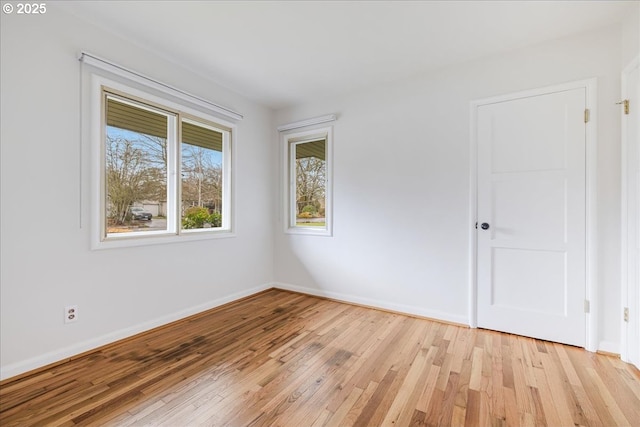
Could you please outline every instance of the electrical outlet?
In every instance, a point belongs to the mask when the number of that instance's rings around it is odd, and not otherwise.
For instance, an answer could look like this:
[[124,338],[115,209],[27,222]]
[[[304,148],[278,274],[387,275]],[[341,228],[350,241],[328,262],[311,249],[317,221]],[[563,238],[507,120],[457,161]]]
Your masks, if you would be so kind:
[[64,310],[64,323],[72,323],[77,321],[78,319],[78,306],[76,305],[69,305],[71,306],[66,306]]

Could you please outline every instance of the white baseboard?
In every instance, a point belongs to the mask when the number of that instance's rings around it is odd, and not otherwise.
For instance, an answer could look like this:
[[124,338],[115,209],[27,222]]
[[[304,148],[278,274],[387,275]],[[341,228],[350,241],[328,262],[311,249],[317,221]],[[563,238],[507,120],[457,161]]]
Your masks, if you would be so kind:
[[599,342],[598,351],[615,354],[620,354],[620,346],[618,342],[606,341],[601,341]]
[[372,299],[314,288],[310,288],[284,283],[275,282],[272,286],[278,289],[287,290],[295,292],[333,299],[339,301],[372,307],[396,312],[438,320],[446,322],[464,325],[469,325],[469,320],[466,316],[454,315],[449,313],[425,309],[421,307],[391,303],[383,301]]
[[140,333],[222,305],[263,291],[272,288],[273,284],[265,284],[223,297],[143,323],[127,328],[116,331],[66,347],[29,359],[0,367],[0,381],[59,361],[60,361]]

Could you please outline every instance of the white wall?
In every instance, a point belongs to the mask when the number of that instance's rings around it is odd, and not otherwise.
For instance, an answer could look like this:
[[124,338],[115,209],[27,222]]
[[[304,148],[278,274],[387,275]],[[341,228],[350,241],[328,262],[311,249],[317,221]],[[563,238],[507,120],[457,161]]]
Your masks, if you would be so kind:
[[444,69],[409,80],[334,99],[327,99],[277,112],[277,123],[281,124],[329,113],[338,113],[334,137],[334,236],[330,238],[276,234],[276,278],[290,288],[468,324],[469,167],[470,155],[469,121],[471,100],[593,77],[598,77],[598,157],[599,231],[600,335],[601,345],[609,350],[619,342],[619,276],[620,136],[618,112],[614,105],[620,90],[621,33],[617,27],[606,29]]
[[[272,233],[269,224],[273,224],[271,134],[273,127],[273,113],[173,63],[81,21],[53,6],[42,16],[1,15],[1,186],[2,202],[1,231],[0,346],[1,374],[4,378],[80,352],[118,338],[263,288],[273,280]],[[89,250],[89,146],[85,144],[80,152],[79,64],[74,55],[81,50],[89,51],[242,113],[246,118],[238,124],[236,177],[237,238],[96,251]],[[79,322],[63,325],[63,307],[69,304],[79,304]]]

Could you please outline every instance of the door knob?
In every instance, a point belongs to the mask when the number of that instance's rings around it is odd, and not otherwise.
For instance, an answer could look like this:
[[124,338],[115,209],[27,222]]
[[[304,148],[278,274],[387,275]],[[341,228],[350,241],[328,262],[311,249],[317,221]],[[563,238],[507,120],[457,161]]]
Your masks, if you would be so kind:
[[482,223],[481,226],[482,229],[485,230],[489,229],[490,227],[491,226],[487,223]]

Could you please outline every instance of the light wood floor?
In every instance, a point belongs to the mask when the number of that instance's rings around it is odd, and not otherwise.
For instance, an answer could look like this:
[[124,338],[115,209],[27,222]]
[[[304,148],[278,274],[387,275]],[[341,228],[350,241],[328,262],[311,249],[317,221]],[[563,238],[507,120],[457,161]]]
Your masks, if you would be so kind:
[[0,426],[106,425],[225,426],[416,426],[420,425],[515,426],[605,426],[640,425],[640,372],[617,358],[590,353],[577,348],[517,336],[438,323],[277,290],[272,290],[106,347],[63,364],[0,384]]

